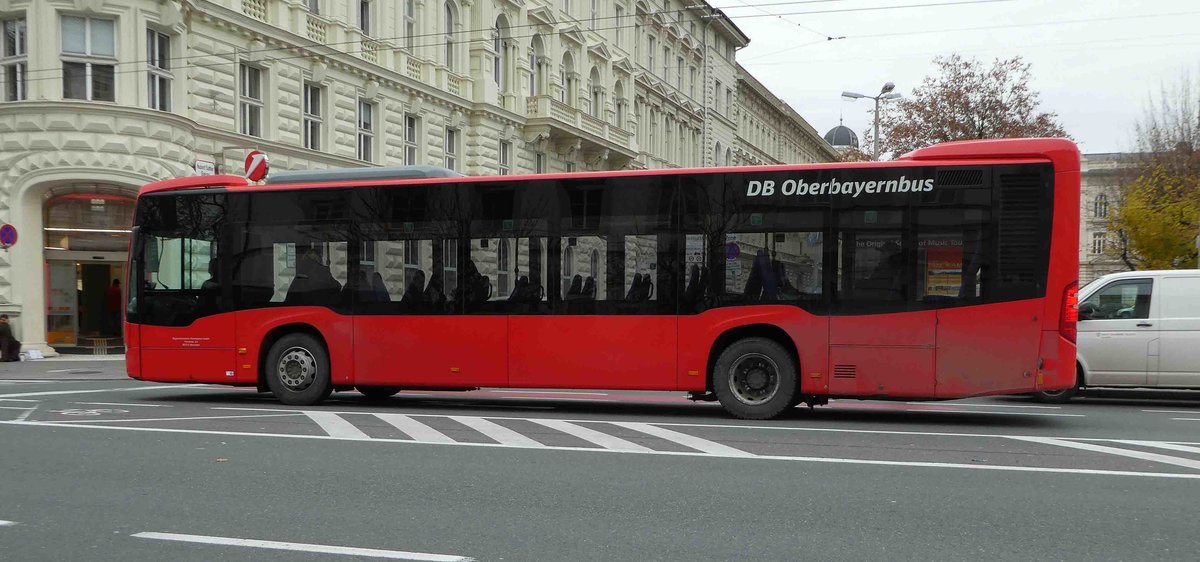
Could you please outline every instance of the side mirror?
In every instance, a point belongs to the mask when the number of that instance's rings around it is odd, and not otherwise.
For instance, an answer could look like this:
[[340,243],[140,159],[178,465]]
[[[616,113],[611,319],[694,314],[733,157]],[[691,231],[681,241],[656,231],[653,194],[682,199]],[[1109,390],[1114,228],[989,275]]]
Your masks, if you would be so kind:
[[1078,320],[1089,320],[1093,318],[1098,311],[1096,304],[1086,302],[1078,305]]

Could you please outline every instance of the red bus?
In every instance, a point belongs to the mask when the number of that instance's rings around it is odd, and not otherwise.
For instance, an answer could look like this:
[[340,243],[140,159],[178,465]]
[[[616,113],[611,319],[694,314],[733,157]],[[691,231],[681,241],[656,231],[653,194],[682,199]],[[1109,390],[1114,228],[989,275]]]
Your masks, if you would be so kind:
[[153,182],[140,191],[133,231],[126,330],[128,375],[139,380],[256,386],[289,405],[317,404],[333,391],[357,390],[370,397],[389,396],[406,389],[549,388],[683,391],[700,400],[717,400],[737,418],[768,419],[799,403],[822,404],[831,398],[944,399],[1071,388],[1075,383],[1075,311],[1080,182],[1078,149],[1069,140],[1009,139],[939,144],[888,162],[470,177],[433,167],[344,169],[277,173],[260,186],[227,174]]

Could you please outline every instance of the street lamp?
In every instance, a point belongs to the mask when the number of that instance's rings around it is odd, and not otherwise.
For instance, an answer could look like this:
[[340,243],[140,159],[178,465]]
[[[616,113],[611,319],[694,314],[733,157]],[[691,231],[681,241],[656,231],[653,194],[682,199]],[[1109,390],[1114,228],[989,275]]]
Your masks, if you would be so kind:
[[888,81],[882,87],[878,96],[869,96],[853,92],[845,91],[842,94],[842,98],[847,101],[853,101],[860,98],[873,99],[875,102],[873,148],[872,158],[878,160],[879,132],[879,116],[880,102],[883,100],[891,100],[901,98],[901,94],[892,92],[895,88],[895,83]]

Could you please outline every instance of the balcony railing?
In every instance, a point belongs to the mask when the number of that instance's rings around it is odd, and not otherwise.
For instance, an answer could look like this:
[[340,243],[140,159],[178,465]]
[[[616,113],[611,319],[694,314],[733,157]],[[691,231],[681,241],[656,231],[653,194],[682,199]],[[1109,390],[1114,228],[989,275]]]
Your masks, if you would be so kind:
[[267,0],[242,0],[242,9],[243,13],[255,19],[262,21],[267,21]]
[[633,134],[548,95],[541,95],[526,98],[526,113],[531,125],[549,126],[552,137],[578,137],[594,147],[612,151],[631,157],[636,155],[636,149],[633,145]]
[[328,34],[328,23],[319,17],[308,13],[306,23],[306,33],[308,38],[313,41],[322,44],[327,42]]

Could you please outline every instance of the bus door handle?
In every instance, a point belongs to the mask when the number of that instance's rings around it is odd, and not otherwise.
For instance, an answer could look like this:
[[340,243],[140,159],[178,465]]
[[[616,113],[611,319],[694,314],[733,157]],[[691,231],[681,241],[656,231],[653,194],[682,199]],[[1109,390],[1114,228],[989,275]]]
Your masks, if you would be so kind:
[[1135,326],[1140,327],[1151,327],[1153,323],[1145,322],[1140,322]]

